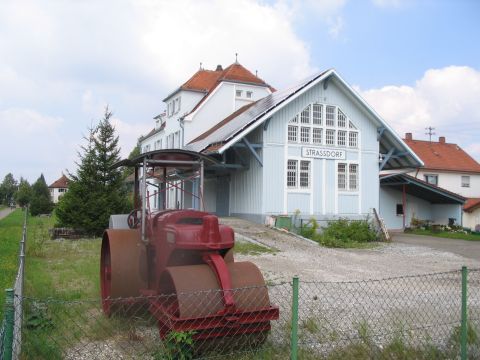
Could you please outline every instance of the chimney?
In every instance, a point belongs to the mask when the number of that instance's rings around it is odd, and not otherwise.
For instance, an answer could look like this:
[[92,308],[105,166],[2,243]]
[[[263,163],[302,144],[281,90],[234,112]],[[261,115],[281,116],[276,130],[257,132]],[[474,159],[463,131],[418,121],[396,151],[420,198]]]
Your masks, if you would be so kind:
[[446,138],[444,136],[440,136],[442,137],[439,137],[439,143],[444,143],[442,144],[446,143]]
[[219,66],[218,64],[215,71],[223,71],[222,65],[219,64]]
[[405,139],[408,140],[413,140],[412,133],[406,133],[405,135]]

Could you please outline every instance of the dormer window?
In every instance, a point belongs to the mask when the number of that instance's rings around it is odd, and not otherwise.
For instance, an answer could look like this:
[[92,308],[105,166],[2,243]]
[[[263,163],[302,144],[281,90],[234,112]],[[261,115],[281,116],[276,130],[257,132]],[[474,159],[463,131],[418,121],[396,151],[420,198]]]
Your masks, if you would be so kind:
[[236,97],[242,97],[242,95],[243,91],[241,90],[236,90]]
[[253,92],[251,91],[247,91],[246,94],[247,99],[251,99],[253,94]]

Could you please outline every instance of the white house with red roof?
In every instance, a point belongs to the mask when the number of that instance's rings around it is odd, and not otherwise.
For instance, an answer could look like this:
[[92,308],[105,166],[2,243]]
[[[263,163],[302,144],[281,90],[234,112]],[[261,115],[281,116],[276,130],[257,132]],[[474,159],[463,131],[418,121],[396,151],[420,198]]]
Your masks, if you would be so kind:
[[59,200],[61,196],[65,194],[68,190],[68,179],[63,173],[62,176],[51,184],[48,188],[49,188],[51,199],[53,203],[58,203]]
[[412,133],[407,133],[404,140],[415,153],[421,158],[425,166],[409,174],[414,177],[467,198],[464,209],[462,225],[474,229],[477,225],[480,226],[480,164],[459,146],[456,144],[447,142],[445,137],[439,137],[438,141],[431,141],[419,140],[413,139]]

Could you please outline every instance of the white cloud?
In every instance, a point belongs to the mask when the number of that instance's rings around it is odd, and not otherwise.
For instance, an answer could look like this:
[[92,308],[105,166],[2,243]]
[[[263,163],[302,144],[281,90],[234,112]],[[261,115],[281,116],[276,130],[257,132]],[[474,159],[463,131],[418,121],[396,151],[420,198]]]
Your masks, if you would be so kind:
[[34,181],[41,173],[45,174],[47,181],[56,180],[52,178],[58,175],[67,167],[72,165],[72,158],[76,151],[62,134],[62,128],[65,122],[63,118],[41,114],[33,109],[17,108],[11,108],[0,111],[0,131],[2,138],[0,145],[0,159],[2,173],[12,171],[17,178],[22,176]]
[[328,31],[330,36],[336,40],[339,36],[344,27],[344,22],[343,17],[339,16],[338,16],[331,20],[329,22],[330,26]]
[[111,124],[115,127],[116,133],[119,137],[119,145],[121,149],[121,158],[126,158],[136,145],[139,138],[131,135],[137,134],[139,135],[148,133],[149,131],[153,129],[153,123],[148,121],[132,124],[125,122],[118,118],[114,116],[112,116]]
[[[95,123],[101,116],[103,108],[107,102],[114,111],[123,154],[128,154],[139,136],[153,127],[152,117],[161,112],[163,106],[161,99],[195,72],[200,61],[207,68],[215,68],[216,64],[229,65],[235,61],[235,53],[239,53],[239,61],[278,89],[317,70],[312,65],[308,46],[296,33],[294,27],[296,1],[279,1],[270,3],[259,0],[239,0],[234,2],[183,0],[174,1],[164,0],[86,1],[68,2],[27,0],[23,1],[8,0],[1,3],[0,20],[0,131],[10,133],[9,140],[0,142],[0,150],[8,154],[8,159],[23,159],[20,161],[2,162],[1,173],[11,171],[20,173],[25,169],[35,178],[40,171],[57,178],[58,172],[66,168],[74,170],[72,165],[82,137],[91,123]],[[346,0],[332,0],[319,2],[311,0],[309,5],[324,14],[323,21],[330,16],[335,19]]]
[[430,126],[435,127],[436,136],[447,136],[447,141],[455,142],[464,148],[470,150],[480,161],[480,108],[477,103],[480,98],[480,71],[466,66],[450,66],[444,68],[427,70],[421,79],[416,82],[414,86],[403,85],[399,86],[386,86],[380,89],[360,90],[362,95],[373,108],[383,117],[403,136],[405,132],[413,132],[414,138],[425,139],[425,127]]
[[398,8],[405,4],[407,2],[404,0],[372,0],[373,4],[379,7],[384,8]]

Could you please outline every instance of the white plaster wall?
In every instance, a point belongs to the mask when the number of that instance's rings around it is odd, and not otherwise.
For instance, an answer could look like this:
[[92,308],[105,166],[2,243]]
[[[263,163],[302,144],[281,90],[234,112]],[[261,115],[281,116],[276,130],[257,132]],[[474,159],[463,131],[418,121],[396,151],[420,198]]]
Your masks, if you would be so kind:
[[474,230],[477,225],[480,225],[480,209],[478,209],[470,213],[466,212],[463,213],[463,226],[471,229]]
[[[470,174],[466,173],[431,171],[421,169],[416,177],[421,180],[425,180],[425,175],[427,174],[438,175],[438,186],[445,189],[450,191],[461,195],[465,197],[480,197],[480,174]],[[461,176],[470,176],[470,187],[461,187]],[[416,172],[413,172],[409,175],[415,176]]]
[[[214,89],[210,95],[199,107],[193,115],[186,117],[185,124],[185,144],[186,144],[212,127],[227,117],[240,107],[246,104],[264,97],[270,93],[268,88],[227,82],[223,82]],[[252,100],[248,101],[245,97],[239,98],[236,97],[236,89],[242,90],[244,96],[246,91],[253,91]]]

